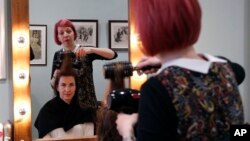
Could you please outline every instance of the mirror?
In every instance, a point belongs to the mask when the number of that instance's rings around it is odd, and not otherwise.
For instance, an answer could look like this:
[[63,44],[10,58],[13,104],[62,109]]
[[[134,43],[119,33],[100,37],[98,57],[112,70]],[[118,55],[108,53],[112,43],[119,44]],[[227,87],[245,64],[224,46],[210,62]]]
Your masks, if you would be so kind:
[[[59,19],[64,18],[72,19],[87,20],[91,19],[98,20],[98,46],[101,48],[108,48],[109,35],[108,24],[108,20],[128,20],[128,0],[111,0],[107,1],[101,0],[75,0],[71,1],[67,0],[29,0],[29,6],[30,24],[35,25],[47,25],[47,45],[46,58],[47,62],[46,65],[40,66],[30,66],[31,82],[32,110],[32,134],[33,138],[37,138],[38,136],[37,130],[34,126],[34,122],[41,107],[50,99],[54,96],[52,89],[50,85],[50,78],[52,66],[52,62],[54,53],[62,47],[57,45],[56,45],[54,41],[54,25]],[[103,75],[103,71],[102,66],[108,61],[96,60],[93,64],[93,72],[96,95],[98,100],[101,100],[107,83]],[[118,55],[116,59],[110,61],[128,60],[128,55],[127,51],[117,51]]]

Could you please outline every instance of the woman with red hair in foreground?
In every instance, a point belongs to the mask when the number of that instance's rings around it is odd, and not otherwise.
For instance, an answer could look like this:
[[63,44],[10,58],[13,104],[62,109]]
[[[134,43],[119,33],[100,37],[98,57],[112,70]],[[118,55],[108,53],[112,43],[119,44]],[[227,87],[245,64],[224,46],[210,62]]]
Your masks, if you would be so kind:
[[[139,38],[143,45],[142,50],[148,57],[143,58],[136,67],[141,68],[146,65],[151,65],[160,64],[162,65],[157,74],[149,78],[141,87],[141,99],[140,97],[137,137],[137,141],[150,141],[154,140],[159,141],[168,140],[172,141],[179,140],[193,140],[213,141],[217,140],[224,141],[229,140],[229,133],[230,125],[235,124],[243,124],[243,111],[242,102],[234,74],[230,66],[227,61],[211,55],[203,53],[197,53],[194,48],[194,44],[197,42],[201,28],[201,9],[198,0],[136,0],[135,15],[136,13],[135,24],[139,34]],[[131,133],[136,116],[126,117],[126,122],[119,119],[124,119],[125,114],[119,114],[116,122],[118,131],[124,138],[131,139]],[[139,74],[152,72],[154,70],[149,70],[144,72],[139,72]],[[127,126],[129,122],[131,126]]]

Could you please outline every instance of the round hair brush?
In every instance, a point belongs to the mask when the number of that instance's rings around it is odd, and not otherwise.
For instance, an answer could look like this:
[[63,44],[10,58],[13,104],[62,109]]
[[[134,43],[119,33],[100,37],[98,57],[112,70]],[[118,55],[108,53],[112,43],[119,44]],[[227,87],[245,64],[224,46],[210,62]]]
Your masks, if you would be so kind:
[[148,70],[152,68],[160,68],[161,66],[162,65],[152,66],[146,66],[140,69],[136,67],[133,67],[131,63],[127,61],[120,61],[118,62],[113,62],[106,64],[103,66],[105,79],[109,79],[114,78],[116,73],[118,73],[122,76],[120,77],[129,77],[133,75],[133,71],[137,70],[141,70],[143,71]]

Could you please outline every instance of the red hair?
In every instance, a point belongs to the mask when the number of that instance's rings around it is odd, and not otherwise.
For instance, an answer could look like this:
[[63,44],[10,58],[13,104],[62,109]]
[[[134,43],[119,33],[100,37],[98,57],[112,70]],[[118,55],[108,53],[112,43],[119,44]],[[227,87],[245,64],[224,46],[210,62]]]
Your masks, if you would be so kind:
[[76,40],[77,35],[75,27],[71,21],[67,19],[63,19],[59,20],[55,25],[54,30],[54,39],[56,43],[56,44],[60,45],[63,44],[59,41],[58,36],[58,27],[69,27],[73,30],[74,34],[74,40]]
[[136,0],[136,4],[135,11],[136,15],[135,22],[136,30],[138,31],[140,40],[142,41],[143,46],[142,51],[147,55],[153,56],[163,51],[169,51],[187,47],[194,44],[198,39],[200,33],[201,25],[201,9],[198,0]]

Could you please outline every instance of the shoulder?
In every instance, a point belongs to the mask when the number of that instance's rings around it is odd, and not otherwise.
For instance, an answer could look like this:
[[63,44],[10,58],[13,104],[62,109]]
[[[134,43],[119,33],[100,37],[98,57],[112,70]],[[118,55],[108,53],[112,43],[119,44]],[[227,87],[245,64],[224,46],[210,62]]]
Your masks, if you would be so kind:
[[44,104],[40,111],[40,114],[49,113],[47,112],[53,111],[54,108],[55,110],[56,104],[57,106],[55,98],[54,98],[50,100]]
[[61,50],[58,50],[54,53],[56,54],[64,51],[62,50],[64,49],[59,49]]
[[54,58],[60,54],[60,53],[64,51],[61,49],[57,51],[54,53]]
[[161,82],[156,78],[158,77],[151,77],[142,85],[142,89],[147,89],[148,88],[155,89],[159,89],[160,86],[161,88]]
[[154,97],[154,98],[166,93],[165,91],[166,91],[160,81],[159,81],[157,77],[151,77],[142,85],[141,89],[142,95],[145,95],[142,97]]
[[155,76],[150,78],[142,85],[141,89],[141,93],[142,93],[141,99],[143,99],[147,101],[155,102],[159,104],[158,102],[163,103],[171,103],[171,99],[169,95],[170,94],[167,89],[169,88],[165,86],[160,78],[161,77]]

